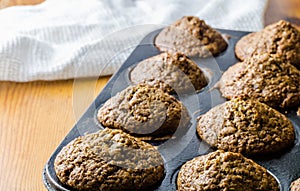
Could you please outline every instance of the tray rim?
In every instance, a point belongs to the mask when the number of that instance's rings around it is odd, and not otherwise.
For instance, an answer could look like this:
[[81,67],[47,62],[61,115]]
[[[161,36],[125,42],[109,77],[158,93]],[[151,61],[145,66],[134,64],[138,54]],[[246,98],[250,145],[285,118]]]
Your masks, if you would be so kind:
[[[53,185],[55,181],[52,178],[49,174],[48,170],[50,161],[52,157],[58,153],[61,149],[64,142],[68,140],[68,136],[70,136],[73,130],[77,128],[77,124],[81,119],[85,117],[86,112],[95,106],[97,99],[102,92],[111,83],[113,83],[110,81],[116,80],[112,78],[122,70],[125,63],[131,58],[133,53],[135,52],[139,45],[144,44],[149,44],[148,40],[150,39],[154,39],[158,32],[162,30],[162,28],[153,31],[146,35],[143,39],[138,45],[132,52],[127,59],[121,66],[112,76],[110,79],[103,88],[102,90],[97,96],[91,104],[80,118],[79,120],[71,129],[66,135],[60,143],[55,149],[53,153],[50,156],[45,165],[43,169],[42,176],[45,187],[50,191],[58,191],[58,189]],[[215,29],[223,34],[227,34],[229,33],[233,36],[239,36],[241,37],[250,33],[252,32],[247,31],[229,30],[225,29]],[[70,190],[59,188],[59,190],[68,191]],[[152,41],[152,46],[154,46],[154,41]],[[274,178],[278,179],[276,176]],[[156,51],[160,52],[159,50]],[[272,171],[271,174],[273,174]],[[280,186],[282,186],[281,183]],[[216,58],[218,57],[217,55]]]

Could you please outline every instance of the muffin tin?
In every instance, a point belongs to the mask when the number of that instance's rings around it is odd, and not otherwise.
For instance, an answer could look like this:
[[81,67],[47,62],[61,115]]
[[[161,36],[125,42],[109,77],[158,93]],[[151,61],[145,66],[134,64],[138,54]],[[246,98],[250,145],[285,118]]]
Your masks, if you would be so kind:
[[[166,141],[148,141],[157,147],[165,161],[165,176],[161,184],[154,191],[169,191],[176,190],[176,180],[179,169],[185,162],[197,156],[209,153],[214,150],[199,138],[196,132],[196,121],[198,116],[205,113],[211,108],[226,101],[220,94],[219,90],[213,87],[226,69],[237,62],[234,52],[234,47],[237,41],[249,32],[245,32],[226,30],[217,30],[229,37],[226,51],[217,56],[203,59],[199,58],[192,58],[203,71],[209,80],[209,84],[200,91],[185,95],[173,95],[178,99],[187,107],[191,119],[189,128],[185,131],[179,131],[175,132],[176,138],[170,139]],[[110,80],[88,109],[57,148],[52,155],[45,166],[43,173],[43,180],[46,187],[49,191],[70,191],[75,189],[73,189],[61,184],[56,175],[54,169],[54,160],[59,151],[72,140],[77,137],[103,129],[102,125],[97,121],[96,114],[98,109],[105,101],[130,85],[132,85],[129,79],[129,72],[137,63],[145,59],[160,53],[153,43],[156,35],[161,31],[161,29],[152,32],[146,36],[116,73],[112,76]],[[278,180],[282,191],[288,191],[291,182],[300,177],[300,142],[299,138],[300,132],[300,117],[296,115],[296,109],[289,111],[282,111],[292,122],[294,126],[296,137],[294,146],[289,150],[281,154],[256,158],[252,158],[254,161],[263,166]]]

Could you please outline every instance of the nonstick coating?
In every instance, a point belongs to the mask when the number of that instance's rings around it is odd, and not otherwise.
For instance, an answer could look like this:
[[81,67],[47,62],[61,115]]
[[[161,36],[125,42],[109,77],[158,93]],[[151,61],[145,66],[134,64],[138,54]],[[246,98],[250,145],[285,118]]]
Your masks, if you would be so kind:
[[[229,35],[229,46],[225,52],[214,58],[198,59],[200,58],[191,58],[197,63],[200,68],[204,70],[209,77],[210,82],[208,86],[202,90],[192,95],[177,96],[184,104],[188,109],[191,117],[191,121],[189,129],[184,135],[176,139],[161,143],[151,143],[157,146],[165,160],[165,177],[163,181],[155,190],[158,191],[169,191],[176,190],[176,180],[178,171],[182,164],[191,159],[197,156],[209,153],[213,150],[196,135],[196,118],[216,105],[222,103],[226,100],[220,96],[220,92],[212,87],[218,81],[224,71],[230,66],[238,62],[234,54],[234,46],[238,40],[249,32],[245,32],[226,30],[217,30],[224,34]],[[161,29],[151,33],[146,36],[116,73],[112,77],[102,91],[77,123],[53,153],[46,165],[43,174],[43,180],[48,190],[53,191],[70,191],[72,189],[62,185],[55,175],[54,166],[54,160],[58,152],[73,139],[86,133],[91,133],[103,128],[97,121],[96,116],[97,109],[108,99],[119,91],[123,90],[131,84],[128,78],[128,74],[133,66],[138,62],[152,56],[156,55],[160,53],[153,44],[155,36],[160,32]],[[291,111],[282,111],[292,122],[294,126],[296,134],[296,138],[294,146],[283,154],[253,159],[259,164],[263,166],[274,175],[280,184],[281,190],[288,191],[291,182],[300,176],[300,143],[299,139],[300,127],[300,117],[296,115],[296,110]]]

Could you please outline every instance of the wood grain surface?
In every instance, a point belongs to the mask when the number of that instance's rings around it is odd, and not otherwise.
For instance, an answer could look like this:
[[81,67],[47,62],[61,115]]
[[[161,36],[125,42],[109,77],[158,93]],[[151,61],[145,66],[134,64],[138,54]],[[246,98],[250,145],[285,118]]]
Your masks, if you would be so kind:
[[[42,181],[42,169],[49,157],[78,119],[106,83],[109,77],[104,77],[97,80],[93,79],[77,80],[68,80],[48,82],[42,81],[26,83],[0,82],[0,173],[0,191],[35,191],[46,190]],[[300,17],[300,9],[299,0],[270,0],[265,17],[265,23],[268,24],[277,20],[291,18],[291,20],[297,22]],[[44,0],[0,0],[0,8],[16,5],[26,5],[37,4]]]

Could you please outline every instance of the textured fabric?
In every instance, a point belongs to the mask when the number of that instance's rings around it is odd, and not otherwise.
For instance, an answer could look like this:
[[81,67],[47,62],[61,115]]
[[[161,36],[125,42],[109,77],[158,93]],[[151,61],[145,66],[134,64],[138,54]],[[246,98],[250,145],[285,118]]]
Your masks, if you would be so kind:
[[145,35],[155,29],[164,27],[185,15],[194,15],[205,20],[211,27],[238,30],[255,31],[263,28],[263,13],[268,0],[253,0],[249,1],[241,0],[168,0],[76,0],[48,0],[41,4],[34,6],[21,6],[5,8],[0,11],[0,80],[19,81],[46,80],[66,79],[70,78],[98,76],[112,74],[124,61],[133,49]]

